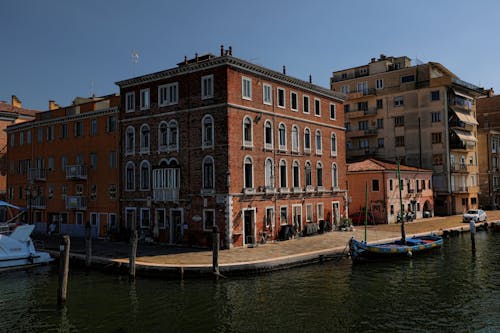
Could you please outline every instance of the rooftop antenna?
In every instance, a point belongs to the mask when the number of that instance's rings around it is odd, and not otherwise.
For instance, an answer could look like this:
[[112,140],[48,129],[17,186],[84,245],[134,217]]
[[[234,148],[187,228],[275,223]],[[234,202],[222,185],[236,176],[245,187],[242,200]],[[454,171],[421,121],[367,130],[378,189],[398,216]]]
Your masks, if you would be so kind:
[[90,96],[92,97],[95,96],[95,87],[94,80],[91,80],[90,92]]
[[133,71],[132,69],[132,74],[135,75],[135,71],[137,63],[138,63],[139,55],[137,51],[135,50],[133,50],[131,55],[132,59],[132,65]]

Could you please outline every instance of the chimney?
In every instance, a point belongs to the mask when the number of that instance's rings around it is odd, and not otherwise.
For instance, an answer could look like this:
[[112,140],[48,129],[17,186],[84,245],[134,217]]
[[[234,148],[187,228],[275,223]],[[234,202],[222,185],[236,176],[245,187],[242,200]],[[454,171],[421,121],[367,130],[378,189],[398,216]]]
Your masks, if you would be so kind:
[[199,53],[195,53],[195,62],[197,63],[199,59],[198,54]]
[[14,107],[21,108],[22,106],[22,102],[18,99],[16,95],[11,95],[11,105]]
[[224,47],[222,44],[220,47],[220,56],[224,56]]
[[286,75],[286,67],[287,66],[283,65],[282,70],[283,74]]
[[60,108],[60,106],[53,101],[55,100],[49,100],[49,110],[54,110]]
[[232,56],[232,46],[229,46],[229,55]]
[[374,63],[376,60],[376,58],[371,58],[371,63]]
[[184,58],[184,64],[187,65],[188,64],[188,60],[186,55]]
[[312,83],[312,76],[313,75],[309,74],[309,83]]

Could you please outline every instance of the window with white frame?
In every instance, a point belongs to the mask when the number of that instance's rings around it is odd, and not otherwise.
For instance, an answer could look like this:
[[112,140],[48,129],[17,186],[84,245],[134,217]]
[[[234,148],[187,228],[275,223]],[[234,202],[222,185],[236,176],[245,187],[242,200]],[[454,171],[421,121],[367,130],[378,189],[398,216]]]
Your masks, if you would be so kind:
[[280,172],[280,187],[282,188],[286,188],[287,186],[287,165],[286,161],[282,159],[283,160],[280,160],[279,168]]
[[203,76],[201,79],[201,99],[206,99],[213,98],[214,96],[214,76],[212,75],[206,75],[208,76]]
[[286,150],[286,128],[284,124],[282,122],[279,126],[279,149],[282,150]]
[[163,106],[172,105],[178,104],[178,82],[174,82],[176,83],[171,83],[163,85],[158,87],[158,98],[159,98],[158,102],[159,106]]
[[323,203],[318,203],[317,206],[317,220],[318,222],[322,220],[324,220],[324,207]]
[[155,211],[155,217],[156,225],[157,225],[159,229],[166,229],[166,209],[164,208],[157,208]]
[[213,209],[204,209],[203,212],[203,229],[206,231],[212,231],[213,228],[215,224],[215,210]]
[[178,126],[177,121],[173,120],[171,120],[168,124],[168,150],[171,151],[177,151],[179,142],[178,137]]
[[252,119],[248,116],[246,116],[243,120],[243,145],[249,147],[253,146],[253,126]]
[[168,126],[167,122],[163,121],[159,124],[158,131],[158,147],[159,151],[167,151],[168,147]]
[[383,89],[384,87],[384,83],[383,79],[377,79],[376,82],[376,89]]
[[266,149],[272,149],[273,147],[273,131],[272,124],[270,120],[266,120],[264,124],[264,144]]
[[294,125],[292,126],[291,137],[291,148],[292,152],[298,153],[299,151],[299,130],[298,126]]
[[150,165],[148,161],[145,160],[141,162],[140,167],[140,190],[149,190],[150,188]]
[[148,88],[146,89],[142,89],[140,92],[140,109],[142,110],[149,109],[150,107],[150,89]]
[[335,133],[331,133],[331,156],[337,156],[337,144],[336,135]]
[[272,86],[268,84],[263,84],[263,103],[267,105],[272,105]]
[[314,108],[315,116],[321,116],[321,104],[319,99],[315,98],[314,101]]
[[310,100],[309,96],[305,95],[303,95],[303,113],[310,113]]
[[330,105],[330,118],[331,120],[335,120],[336,118],[336,105],[332,103]]
[[290,92],[290,107],[292,111],[298,111],[298,96],[296,92]]
[[77,225],[81,225],[83,224],[84,216],[83,217],[83,212],[75,212],[75,222]]
[[316,130],[315,139],[316,137],[316,154],[321,155],[322,153],[322,136],[320,130],[318,130],[320,129]]
[[306,222],[312,222],[313,220],[313,204],[306,204]]
[[310,162],[306,160],[304,172],[305,178],[305,186],[312,186],[312,167]]
[[140,222],[141,228],[146,228],[150,227],[150,209],[148,208],[141,208],[140,211]]
[[332,187],[334,188],[338,188],[338,170],[337,165],[336,163],[332,163]]
[[282,88],[277,88],[277,106],[281,108],[285,108],[285,90]]
[[274,224],[274,207],[266,207],[265,220],[265,228],[271,228]]
[[98,135],[97,134],[97,119],[91,119],[90,134],[92,136]]
[[135,190],[135,166],[133,162],[132,161],[128,161],[126,165],[126,170],[125,177],[126,177],[125,181],[126,185],[126,189],[127,191],[131,191]]
[[134,154],[135,150],[135,129],[131,126],[130,126],[126,129],[126,133],[125,144],[126,145],[125,150],[127,155],[132,154]]
[[244,187],[247,188],[253,188],[253,162],[251,158],[252,157],[247,156],[244,160]]
[[318,187],[323,186],[323,166],[321,162],[319,160],[316,165],[316,182]]
[[178,189],[180,182],[180,169],[176,162],[172,162],[165,168],[153,169],[153,190],[162,190],[166,189],[167,190]]
[[141,127],[140,132],[140,152],[143,153],[149,153],[150,149],[150,129],[148,125],[144,123]]
[[127,92],[125,96],[125,100],[126,106],[125,111],[127,112],[131,112],[135,111],[135,92]]
[[214,144],[214,130],[213,132],[214,122],[213,117],[210,115],[205,115],[202,120],[202,146],[205,147],[212,147]]
[[286,206],[281,206],[280,209],[280,225],[284,225],[288,224],[288,207]]
[[32,137],[31,130],[28,130],[26,133],[26,142],[27,144],[31,144],[32,142]]
[[246,77],[242,77],[242,98],[247,100],[251,100],[252,98],[252,82],[250,78]]
[[272,159],[271,158],[267,158],[265,161],[265,187],[268,188],[274,188],[274,164]]
[[293,187],[295,188],[299,188],[300,186],[300,169],[299,162],[297,161],[293,161],[292,168],[292,175]]
[[305,128],[304,131],[304,152],[309,153],[311,149],[311,134],[309,128]]
[[203,189],[208,190],[213,190],[215,187],[215,183],[214,181],[215,177],[215,173],[214,160],[212,156],[205,156],[202,163],[202,179]]

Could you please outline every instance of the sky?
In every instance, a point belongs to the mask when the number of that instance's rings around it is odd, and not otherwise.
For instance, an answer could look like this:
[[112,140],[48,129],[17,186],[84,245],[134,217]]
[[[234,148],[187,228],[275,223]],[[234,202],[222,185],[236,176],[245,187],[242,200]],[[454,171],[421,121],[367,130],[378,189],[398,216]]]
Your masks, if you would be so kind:
[[[47,110],[50,99],[62,106],[68,106],[76,96],[100,96],[119,92],[117,81],[174,67],[186,57],[191,58],[196,54],[220,54],[220,45],[232,46],[234,56],[279,71],[286,65],[288,75],[307,81],[310,74],[315,84],[328,88],[332,72],[369,63],[371,58],[384,54],[388,56],[405,56],[425,62],[432,61],[441,63],[463,80],[485,88],[493,88],[500,94],[500,0],[421,0],[417,1],[395,0],[374,1],[364,0],[289,1],[273,0],[219,0],[205,1],[183,0],[103,0],[0,0],[0,100],[9,102],[14,94],[22,101],[25,108]],[[134,50],[140,55],[135,65],[131,54]]]

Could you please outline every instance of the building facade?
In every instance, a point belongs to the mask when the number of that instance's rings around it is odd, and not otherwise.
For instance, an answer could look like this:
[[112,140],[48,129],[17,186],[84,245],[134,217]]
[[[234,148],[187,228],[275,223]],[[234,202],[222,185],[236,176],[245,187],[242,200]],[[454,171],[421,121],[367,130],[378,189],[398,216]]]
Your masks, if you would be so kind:
[[121,167],[124,186],[121,191],[124,226],[129,229],[136,225],[143,234],[148,234],[162,242],[205,246],[211,243],[213,226],[217,225],[221,233],[221,247],[228,248],[254,244],[264,240],[275,240],[293,225],[299,232],[309,223],[317,223],[323,220],[337,221],[344,215],[346,195],[345,187],[344,114],[339,111],[343,101],[341,95],[326,89],[233,57],[231,49],[224,51],[221,46],[221,56],[206,55],[183,61],[174,68],[118,82],[123,106],[120,116],[122,135],[122,156]]
[[[375,223],[396,223],[402,204],[404,208],[403,214],[414,213],[416,218],[429,217],[433,215],[432,170],[421,169],[400,164],[401,196],[399,190],[397,164],[384,162],[373,158],[364,160],[348,164],[347,175],[350,204],[349,209],[351,216],[358,214],[363,216],[366,206]],[[368,185],[368,203],[366,199],[366,190]]]
[[117,230],[119,206],[119,179],[118,156],[119,148],[118,119],[119,95],[111,95],[103,97],[77,98],[71,106],[61,108],[52,101],[49,102],[49,110],[37,114],[34,120],[19,124],[8,126],[6,130],[8,137],[8,200],[13,204],[27,208],[26,222],[35,224],[38,231],[45,232],[49,224],[54,223],[57,231],[79,236],[83,236],[85,223],[90,222],[94,236],[103,237]]
[[402,164],[433,170],[434,210],[437,215],[460,214],[468,209],[478,207],[479,180],[477,140],[476,99],[486,93],[483,89],[461,80],[442,65],[434,62],[412,65],[408,57],[388,57],[381,55],[379,59],[372,58],[370,64],[334,72],[331,81],[331,89],[349,95],[344,107],[346,125],[347,160],[352,161],[369,156],[391,161],[400,160]]

